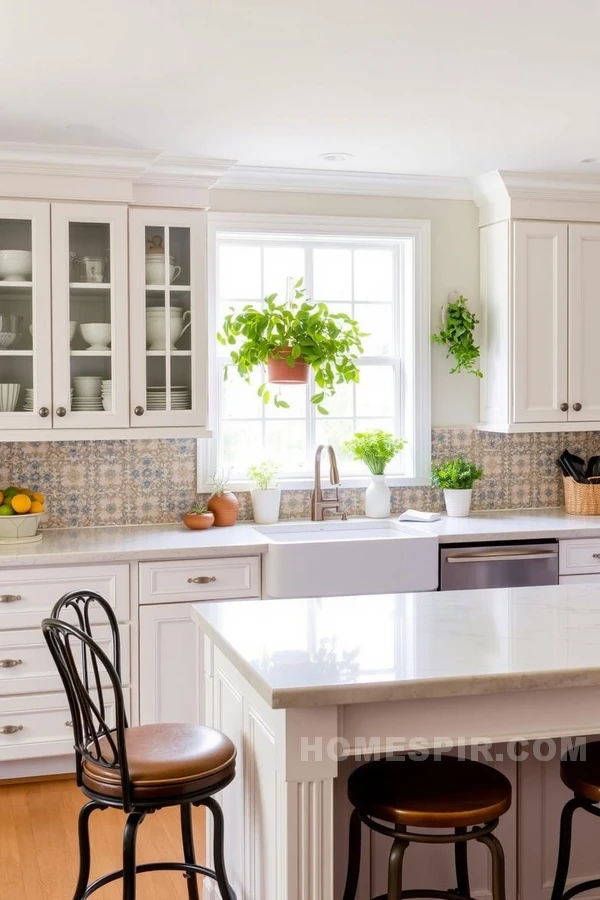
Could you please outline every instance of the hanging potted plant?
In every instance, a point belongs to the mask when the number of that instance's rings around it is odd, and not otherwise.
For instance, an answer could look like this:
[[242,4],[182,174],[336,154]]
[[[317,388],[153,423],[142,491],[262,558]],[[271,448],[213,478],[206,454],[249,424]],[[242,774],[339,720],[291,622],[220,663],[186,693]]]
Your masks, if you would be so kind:
[[354,459],[365,463],[372,474],[371,481],[365,492],[365,513],[367,517],[378,518],[389,517],[391,510],[391,493],[385,478],[385,469],[389,462],[404,448],[406,441],[382,430],[374,430],[366,432],[358,432],[349,440],[344,445],[345,452],[352,454]]
[[278,522],[281,499],[281,491],[278,485],[277,475],[279,470],[278,465],[270,461],[265,461],[255,466],[249,466],[248,475],[256,485],[251,494],[254,521],[259,524],[272,524]]
[[234,524],[238,517],[239,513],[239,503],[235,495],[226,488],[229,479],[230,471],[226,475],[223,470],[219,471],[218,470],[213,473],[212,478],[207,479],[207,483],[214,488],[207,502],[207,508],[214,516],[214,526],[230,526]]
[[431,335],[433,342],[443,345],[447,348],[446,358],[453,357],[455,362],[454,367],[450,370],[452,374],[462,371],[473,374],[479,378],[483,378],[483,374],[477,365],[480,355],[480,348],[475,344],[474,335],[475,326],[480,322],[466,306],[468,300],[461,294],[457,299],[454,293],[455,299],[451,300],[445,308],[442,325],[438,334]]
[[254,368],[267,366],[267,379],[258,387],[258,393],[266,404],[273,398],[275,406],[288,408],[290,404],[281,398],[280,392],[270,390],[268,384],[296,384],[307,383],[312,368],[317,389],[310,399],[322,413],[327,414],[322,402],[333,395],[338,384],[359,382],[359,370],[355,362],[362,352],[362,333],[357,322],[343,312],[333,313],[325,303],[314,304],[308,301],[302,278],[288,291],[289,299],[284,302],[278,302],[276,293],[266,297],[262,308],[258,309],[248,304],[238,313],[233,312],[225,317],[222,328],[217,337],[221,344],[230,346],[231,363],[225,367],[224,378],[228,378],[228,369],[231,365],[248,383]]
[[483,476],[483,470],[477,467],[474,463],[470,462],[459,456],[438,466],[434,466],[432,470],[432,486],[443,489],[447,513],[451,517],[464,517],[469,516],[472,496],[472,489],[474,482]]

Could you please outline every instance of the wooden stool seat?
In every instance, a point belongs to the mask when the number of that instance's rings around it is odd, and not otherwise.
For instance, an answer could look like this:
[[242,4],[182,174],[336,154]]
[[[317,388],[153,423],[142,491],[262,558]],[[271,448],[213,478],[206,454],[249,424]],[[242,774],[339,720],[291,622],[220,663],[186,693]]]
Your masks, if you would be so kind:
[[511,802],[511,784],[503,774],[490,766],[469,760],[443,755],[436,759],[433,755],[421,760],[400,756],[365,764],[353,772],[348,781],[348,798],[361,814],[398,825],[431,828],[458,828],[481,824],[498,818],[509,809]]
[[561,759],[560,772],[561,778],[564,784],[575,793],[594,803],[600,803],[600,740],[583,745],[585,749],[584,759],[575,758],[575,751],[571,752],[574,758],[567,755]]
[[[154,724],[128,728],[125,732],[125,742],[133,800],[138,803],[150,803],[169,797],[173,803],[180,803],[183,797],[200,793],[206,790],[215,790],[217,785],[230,780],[235,772],[236,749],[230,739],[223,734],[210,728],[185,724]],[[95,795],[103,798],[120,799],[122,795],[121,769],[117,767],[112,769],[96,761],[83,758],[82,763],[82,781],[86,788]],[[102,757],[110,762],[113,756],[107,737],[101,737],[98,742]]]

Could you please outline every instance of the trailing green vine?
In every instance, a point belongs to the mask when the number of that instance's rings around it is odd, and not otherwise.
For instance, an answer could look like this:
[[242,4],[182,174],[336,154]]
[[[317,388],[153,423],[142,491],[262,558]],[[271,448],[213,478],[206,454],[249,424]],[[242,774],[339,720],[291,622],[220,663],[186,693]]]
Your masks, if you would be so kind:
[[473,335],[475,327],[479,322],[474,313],[466,308],[467,298],[461,295],[458,299],[448,303],[445,312],[445,318],[438,334],[432,334],[432,341],[447,347],[446,358],[453,356],[456,364],[451,370],[451,374],[463,371],[473,374],[480,379],[484,375],[476,364],[480,356],[480,348],[475,343]]

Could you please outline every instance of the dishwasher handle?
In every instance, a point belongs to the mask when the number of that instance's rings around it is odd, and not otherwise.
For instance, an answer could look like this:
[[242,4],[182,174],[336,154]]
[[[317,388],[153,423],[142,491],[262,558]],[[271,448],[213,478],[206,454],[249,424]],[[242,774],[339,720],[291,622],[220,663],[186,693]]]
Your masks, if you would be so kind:
[[539,560],[556,558],[558,552],[545,550],[536,552],[529,550],[521,553],[517,552],[512,553],[508,552],[500,554],[490,554],[486,552],[479,554],[447,556],[445,561],[452,564],[461,563],[496,562]]

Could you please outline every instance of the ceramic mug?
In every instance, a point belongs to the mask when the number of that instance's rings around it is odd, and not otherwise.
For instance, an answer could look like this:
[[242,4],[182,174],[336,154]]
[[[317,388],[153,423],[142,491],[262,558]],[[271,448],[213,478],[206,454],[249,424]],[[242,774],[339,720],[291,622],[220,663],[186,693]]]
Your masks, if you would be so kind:
[[[155,315],[147,316],[146,323],[146,335],[150,350],[165,350],[165,316],[164,311],[162,315]],[[189,327],[191,323],[191,314],[187,309],[182,316],[171,314],[169,318],[169,331],[170,349],[176,349],[175,344]]]
[[[146,263],[145,267],[146,273],[146,284],[165,284],[165,263],[164,256],[157,254],[146,258]],[[170,263],[169,267],[170,279],[170,283],[174,282],[179,276],[181,272],[181,267]]]

